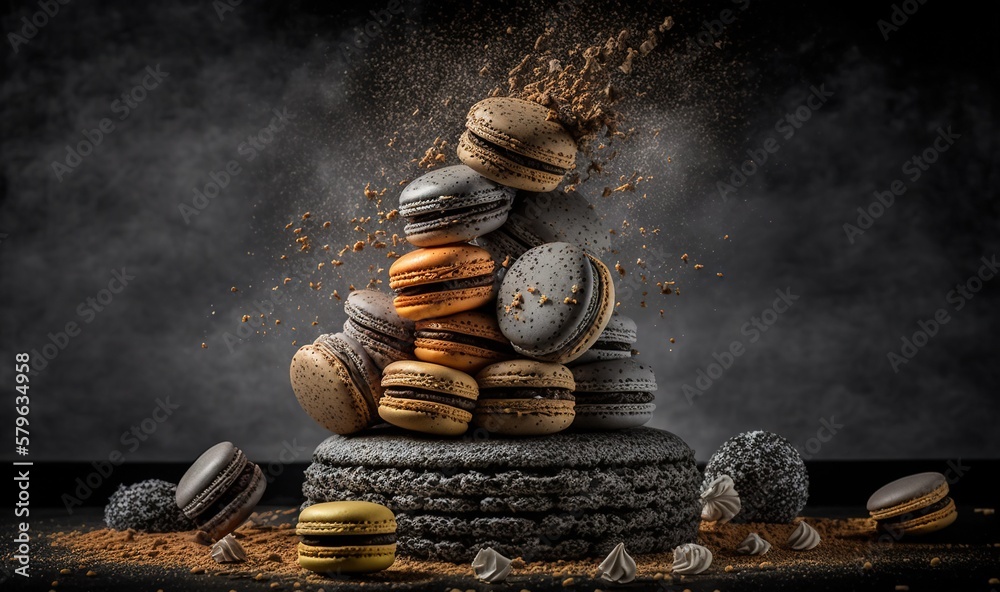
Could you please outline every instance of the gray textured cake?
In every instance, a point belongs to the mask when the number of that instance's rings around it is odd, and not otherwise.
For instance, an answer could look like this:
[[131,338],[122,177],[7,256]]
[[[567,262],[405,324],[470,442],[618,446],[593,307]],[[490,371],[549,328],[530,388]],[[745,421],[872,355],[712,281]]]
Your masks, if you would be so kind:
[[319,502],[358,499],[384,504],[397,514],[398,553],[414,557],[459,562],[471,561],[480,548],[490,547],[507,556],[532,560],[595,557],[609,553],[618,542],[624,542],[630,553],[660,552],[696,539],[700,510],[698,497],[701,478],[691,449],[677,435],[646,427],[614,432],[564,433],[535,438],[504,438],[473,430],[460,439],[423,437],[391,428],[377,428],[356,436],[332,436],[320,444],[307,471],[303,489],[308,505]]

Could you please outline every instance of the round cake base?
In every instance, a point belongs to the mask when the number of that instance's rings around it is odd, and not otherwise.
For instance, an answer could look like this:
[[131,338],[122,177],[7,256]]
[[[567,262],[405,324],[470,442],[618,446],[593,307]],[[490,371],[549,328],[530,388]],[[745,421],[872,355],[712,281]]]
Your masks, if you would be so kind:
[[621,541],[630,553],[665,552],[680,544],[695,541],[700,518],[699,487],[701,479],[692,450],[677,435],[650,427],[611,432],[564,432],[545,437],[505,438],[474,429],[459,439],[425,437],[391,428],[377,428],[352,436],[331,436],[317,447],[302,488],[308,504],[340,500],[363,500],[384,504],[396,513],[399,555],[454,562],[470,562],[481,548],[490,547],[509,557],[522,557],[525,561],[585,558],[606,555]]

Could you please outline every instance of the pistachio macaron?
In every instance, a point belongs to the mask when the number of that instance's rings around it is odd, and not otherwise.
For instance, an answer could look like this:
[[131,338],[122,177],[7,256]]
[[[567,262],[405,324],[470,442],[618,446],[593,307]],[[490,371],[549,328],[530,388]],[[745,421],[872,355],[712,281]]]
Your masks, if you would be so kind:
[[389,275],[390,287],[396,291],[394,306],[401,317],[415,321],[430,318],[439,317],[477,308],[491,302],[495,294],[494,261],[488,252],[477,246],[462,243],[415,250],[399,258],[390,266]]
[[499,228],[506,220],[516,191],[484,177],[465,165],[455,165],[433,170],[415,179],[404,188],[399,197],[399,213],[407,222],[404,229],[407,240],[414,245],[423,247],[468,241]]
[[296,398],[306,413],[322,426],[337,434],[344,435],[357,432],[371,425],[376,415],[377,403],[382,394],[379,369],[360,343],[343,333],[321,335],[312,343],[301,347],[293,357],[290,369],[290,379]]
[[362,345],[371,358],[380,369],[395,361],[413,359],[413,322],[403,318],[396,312],[392,297],[386,293],[374,290],[365,289],[353,291],[344,302],[344,310],[348,317],[343,326],[344,333]]
[[581,429],[604,430],[621,429],[641,426],[650,420],[655,409],[653,402],[657,386],[654,373],[650,367],[642,364],[631,358],[600,361],[572,367],[575,384],[576,417],[572,427]]
[[393,512],[383,505],[365,501],[336,501],[311,505],[300,513],[295,533],[301,537],[298,547],[298,560],[301,567],[318,573],[331,574],[369,573],[386,569],[394,563],[396,548],[396,521]]
[[954,502],[949,495],[949,485],[944,475],[936,472],[926,472],[900,478],[882,487],[871,495],[867,503],[867,508],[879,529],[911,535],[916,535],[930,533],[947,527],[957,519],[957,510]]
[[216,541],[221,539],[244,523],[251,514],[265,491],[267,483],[259,466],[249,460],[243,452],[230,442],[226,441],[213,446],[203,453],[185,473],[177,485],[175,499],[177,505],[187,517],[193,521],[199,530],[206,532],[211,539]]
[[516,357],[511,344],[500,331],[494,310],[487,312],[480,310],[462,312],[445,317],[417,321],[415,325],[415,348],[414,353],[417,359],[446,366],[472,374],[477,372],[487,365]]
[[476,376],[480,394],[474,413],[474,424],[494,433],[521,436],[535,436],[556,433],[565,429],[571,425],[575,416],[573,391],[575,386],[572,372],[563,365],[532,360],[519,359],[492,364],[482,369]]
[[577,148],[572,136],[558,121],[554,111],[538,103],[507,97],[490,97],[475,104],[467,114],[466,130],[460,138],[457,151],[461,161],[478,173],[503,185],[529,191],[543,192],[555,189],[575,163]]
[[466,373],[442,365],[418,361],[400,361],[389,365],[383,370],[382,385],[385,390],[377,411],[386,422],[405,429],[436,435],[449,436],[461,435],[467,430],[479,393],[475,379]]
[[570,243],[548,243],[525,252],[508,270],[501,283],[496,304],[499,327],[518,353],[538,360],[565,364],[578,358],[594,344],[610,321],[614,307],[615,291],[611,273],[599,259]]

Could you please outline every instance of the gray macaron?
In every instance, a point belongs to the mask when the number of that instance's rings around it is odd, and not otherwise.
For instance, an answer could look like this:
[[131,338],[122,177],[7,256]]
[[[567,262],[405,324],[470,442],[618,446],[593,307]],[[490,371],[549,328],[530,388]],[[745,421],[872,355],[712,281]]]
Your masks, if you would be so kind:
[[637,342],[637,326],[634,320],[627,316],[621,314],[616,311],[595,344],[570,365],[578,365],[607,360],[630,358],[633,353],[632,346]]
[[408,241],[416,246],[425,247],[468,241],[497,229],[506,221],[515,191],[483,177],[465,165],[455,165],[434,170],[419,177],[406,186],[400,194],[399,203],[399,214],[407,220],[404,230]]
[[414,323],[399,316],[393,304],[393,297],[383,292],[365,289],[352,292],[344,303],[344,309],[348,316],[343,327],[344,333],[362,345],[365,350],[380,369],[395,361],[413,359]]
[[651,368],[629,358],[596,362],[571,368],[576,382],[576,415],[572,428],[602,430],[621,429],[640,426],[649,421],[655,408],[653,392],[657,390],[655,376]]
[[565,364],[578,358],[595,343],[610,320],[614,305],[614,284],[607,267],[599,260],[572,244],[558,242],[545,244],[527,251],[510,267],[501,284],[496,305],[500,330],[518,353],[540,360]]

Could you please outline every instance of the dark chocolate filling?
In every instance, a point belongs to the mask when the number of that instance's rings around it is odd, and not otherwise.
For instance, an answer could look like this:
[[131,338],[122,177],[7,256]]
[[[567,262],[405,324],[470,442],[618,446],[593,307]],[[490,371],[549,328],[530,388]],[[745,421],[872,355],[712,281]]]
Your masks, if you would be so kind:
[[437,340],[460,344],[498,352],[513,355],[514,351],[512,345],[508,342],[497,341],[489,338],[468,335],[451,331],[421,329],[415,332],[415,338],[420,339]]
[[396,387],[390,387],[385,390],[385,395],[395,398],[426,401],[444,404],[470,412],[474,410],[476,401],[454,395],[421,389],[411,389]]
[[438,220],[442,218],[442,212],[449,218],[455,218],[453,223],[458,224],[461,220],[459,218],[479,213],[483,213],[505,208],[509,201],[506,197],[501,199],[492,201],[486,203],[451,209],[443,208],[439,210],[406,217],[407,221],[411,224],[418,224],[426,222]]
[[363,546],[384,545],[392,544],[396,542],[396,533],[385,533],[383,534],[325,535],[323,536],[302,536],[302,542],[306,545],[320,547]]
[[576,392],[577,402],[582,405],[589,404],[644,404],[651,403],[655,397],[652,392],[614,392],[594,393]]
[[248,489],[254,475],[255,464],[251,462],[247,461],[239,474],[232,484],[225,490],[219,498],[204,510],[200,512],[193,518],[197,523],[202,524],[219,514],[240,495]]
[[902,515],[878,521],[877,523],[880,528],[890,528],[900,523],[916,519],[944,509],[951,501],[951,498],[946,497],[930,505]]
[[599,341],[594,344],[591,349],[611,351],[631,351],[631,344],[622,342]]
[[513,387],[501,387],[499,388],[489,388],[481,390],[480,395],[480,399],[531,399],[564,400],[573,401],[575,398],[573,392],[568,389],[558,388],[553,387],[547,388],[541,387],[535,388]]
[[480,137],[470,130],[468,137],[471,142],[479,147],[493,151],[498,153],[505,158],[525,167],[531,168],[558,175],[564,175],[568,169],[558,167],[514,152]]
[[493,285],[494,279],[493,275],[484,275],[468,278],[464,278],[453,280],[423,284],[401,288],[396,291],[399,296],[415,296],[429,293],[489,286]]

